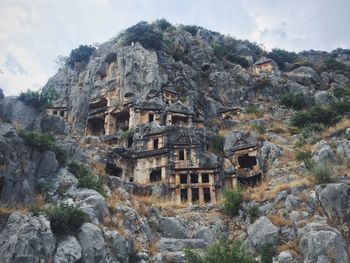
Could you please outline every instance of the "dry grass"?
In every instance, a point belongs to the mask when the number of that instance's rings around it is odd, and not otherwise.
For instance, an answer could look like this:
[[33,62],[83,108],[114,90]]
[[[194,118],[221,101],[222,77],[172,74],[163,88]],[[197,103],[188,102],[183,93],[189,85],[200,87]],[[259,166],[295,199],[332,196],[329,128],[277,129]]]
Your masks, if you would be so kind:
[[183,203],[179,203],[173,199],[169,197],[157,197],[147,196],[131,195],[131,199],[134,203],[136,201],[142,204],[147,205],[151,205],[160,208],[167,208],[178,209],[185,208],[189,205]]
[[117,190],[113,190],[110,197],[108,198],[107,203],[109,208],[111,208],[115,207],[116,204],[118,204],[122,203],[122,200],[120,196],[119,195]]
[[303,178],[292,181],[288,183],[281,183],[274,186],[273,187],[269,185],[269,182],[265,181],[264,180],[261,184],[254,188],[247,189],[244,194],[243,196],[244,200],[254,200],[257,202],[264,202],[264,201],[273,199],[278,193],[289,189],[294,187],[303,186],[310,186],[314,185],[314,182],[308,177],[304,178]]
[[291,240],[293,241],[289,241],[286,243],[282,244],[277,247],[277,251],[279,255],[281,252],[289,250],[289,251],[293,251],[298,254],[300,254],[300,251],[299,244],[298,240]]
[[282,218],[279,214],[271,214],[267,216],[272,222],[275,225],[281,227],[287,226],[291,226],[293,225],[293,221],[289,219]]
[[271,125],[269,129],[268,130],[274,133],[281,134],[281,135],[289,133],[288,132],[288,131],[286,127],[286,125],[285,125],[280,122],[278,122],[274,121]]
[[348,128],[350,127],[350,119],[346,118],[343,118],[342,120],[333,126],[328,128],[323,132],[322,137],[325,138],[329,138],[344,131]]
[[154,242],[152,242],[149,246],[149,251],[152,256],[155,256],[158,252],[158,242],[156,241]]

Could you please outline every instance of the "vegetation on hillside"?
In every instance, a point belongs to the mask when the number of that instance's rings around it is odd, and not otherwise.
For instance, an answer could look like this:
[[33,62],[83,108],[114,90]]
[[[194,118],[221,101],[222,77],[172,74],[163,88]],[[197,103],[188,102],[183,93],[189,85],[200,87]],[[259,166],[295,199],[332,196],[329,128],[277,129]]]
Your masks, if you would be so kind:
[[95,50],[96,49],[92,46],[88,45],[80,45],[77,49],[73,49],[70,54],[66,61],[66,64],[73,69],[77,62],[78,63],[82,63],[87,64],[89,61],[91,56]]
[[20,100],[24,102],[25,104],[33,106],[35,108],[40,111],[50,107],[52,106],[52,102],[56,99],[57,99],[58,95],[57,91],[52,87],[49,87],[49,88],[43,91],[42,90],[34,91],[28,89],[26,92],[21,92],[18,98]]
[[258,262],[242,243],[243,242],[237,241],[233,241],[231,246],[225,239],[221,241],[216,243],[208,247],[201,253],[195,250],[188,250],[190,249],[185,250],[185,258],[186,262],[191,263],[219,263],[217,262],[224,263],[258,263]]
[[47,151],[51,151],[55,153],[57,161],[61,164],[61,165],[65,163],[67,158],[67,154],[65,150],[55,144],[55,140],[53,136],[49,134],[44,134],[37,132],[29,131],[25,130],[21,130],[20,129],[19,134],[23,139],[25,144],[26,144],[42,152]]
[[243,192],[239,189],[225,189],[224,192],[224,210],[226,214],[233,216],[237,215],[238,212],[243,202]]

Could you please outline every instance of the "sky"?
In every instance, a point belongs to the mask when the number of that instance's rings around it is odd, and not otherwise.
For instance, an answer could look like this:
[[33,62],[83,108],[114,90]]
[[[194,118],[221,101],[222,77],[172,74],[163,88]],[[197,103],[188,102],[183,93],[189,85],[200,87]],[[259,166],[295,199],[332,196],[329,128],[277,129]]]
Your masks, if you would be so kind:
[[22,91],[29,89],[39,89],[57,72],[58,66],[55,61],[59,55],[68,56],[71,50],[82,44],[89,44],[102,43],[117,35],[121,31],[141,21],[151,22],[160,18],[165,18],[173,24],[193,24],[241,39],[247,39],[262,45],[268,50],[276,47],[292,51],[298,51],[314,49],[330,51],[338,47],[350,48],[350,0],[235,0],[0,0],[0,87],[6,95],[17,95]]

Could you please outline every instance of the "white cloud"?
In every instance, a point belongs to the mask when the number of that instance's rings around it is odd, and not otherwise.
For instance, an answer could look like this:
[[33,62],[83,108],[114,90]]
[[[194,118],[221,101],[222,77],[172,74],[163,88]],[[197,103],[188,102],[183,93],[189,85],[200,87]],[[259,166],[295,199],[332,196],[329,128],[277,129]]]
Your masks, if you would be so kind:
[[[20,0],[0,0],[0,7],[0,67],[4,72],[0,77],[0,87],[4,89],[6,95],[18,94],[19,91],[29,88],[38,88],[44,85],[48,78],[54,74],[57,69],[54,60],[59,55],[68,55],[71,50],[82,44],[91,44],[97,42],[103,42],[114,36],[120,31],[142,20],[150,21],[164,17],[173,23],[196,24],[225,34],[262,43],[269,48],[279,47],[285,49],[299,51],[305,49],[321,49],[330,50],[339,46],[344,47],[350,47],[350,17],[347,13],[350,8],[350,0],[340,0],[336,2],[329,0],[296,0],[292,1],[268,0],[121,0],[50,0],[42,1]],[[13,58],[12,72],[3,66],[9,55]]]

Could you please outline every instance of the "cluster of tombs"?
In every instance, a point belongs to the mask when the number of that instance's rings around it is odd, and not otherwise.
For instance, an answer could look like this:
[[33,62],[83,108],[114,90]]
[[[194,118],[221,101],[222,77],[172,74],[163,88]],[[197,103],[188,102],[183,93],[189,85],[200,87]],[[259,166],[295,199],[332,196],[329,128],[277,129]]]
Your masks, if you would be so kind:
[[[111,100],[107,97],[98,98],[90,102],[85,132],[85,136],[100,136],[104,142],[111,145],[111,150],[107,156],[106,171],[110,175],[120,177],[123,181],[145,186],[151,186],[161,184],[166,186],[168,194],[179,202],[200,203],[214,203],[221,199],[223,188],[231,188],[236,186],[237,182],[248,185],[254,185],[262,176],[256,156],[257,145],[242,145],[237,147],[230,157],[231,167],[227,170],[223,165],[223,159],[211,153],[213,135],[204,128],[204,119],[193,111],[178,99],[178,92],[170,90],[163,90],[161,101],[154,100],[138,102],[133,101],[126,103],[119,107],[111,105]],[[238,107],[221,111],[218,118],[225,119],[231,118],[239,111]],[[50,109],[51,113],[58,112],[63,118],[67,113],[62,114],[58,110]]]

